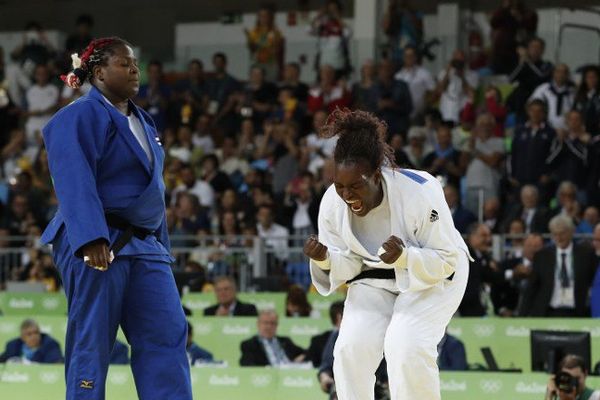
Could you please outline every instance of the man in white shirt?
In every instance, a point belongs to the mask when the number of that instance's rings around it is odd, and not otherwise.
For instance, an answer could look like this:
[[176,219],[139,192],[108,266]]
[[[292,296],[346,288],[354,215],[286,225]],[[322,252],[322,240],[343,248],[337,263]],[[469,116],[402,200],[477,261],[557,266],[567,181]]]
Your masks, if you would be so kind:
[[257,222],[257,230],[259,237],[264,239],[267,246],[273,249],[273,253],[277,261],[284,262],[289,258],[289,250],[288,241],[289,233],[288,229],[278,224],[273,221],[273,211],[271,207],[267,205],[260,206],[256,216]]
[[28,145],[37,145],[37,138],[41,133],[42,129],[50,119],[53,113],[57,110],[59,98],[59,91],[57,87],[49,83],[49,74],[48,67],[44,65],[38,65],[35,70],[35,84],[28,89],[26,93],[26,97],[28,105],[27,112],[28,119],[25,125],[26,136]]
[[180,174],[182,184],[178,186],[172,191],[171,198],[171,205],[175,205],[179,194],[183,192],[188,192],[198,197],[201,206],[211,209],[215,206],[215,195],[211,185],[207,182],[201,179],[196,179],[193,169],[189,166],[185,166],[181,169]]
[[575,93],[575,88],[570,82],[570,73],[567,64],[560,64],[553,70],[553,78],[550,82],[544,83],[537,87],[529,99],[538,99],[542,100],[546,103],[548,111],[547,118],[549,123],[555,130],[560,129],[566,129],[565,114],[573,108]]
[[422,115],[425,109],[429,97],[437,87],[434,79],[429,71],[418,63],[418,56],[416,50],[413,46],[406,46],[403,53],[403,68],[395,75],[395,79],[404,81],[408,84],[411,95],[413,105],[413,109],[411,115],[411,119],[414,120]]
[[440,99],[439,109],[442,114],[443,120],[459,123],[460,112],[468,101],[470,96],[473,96],[478,84],[478,75],[469,69],[465,59],[465,53],[461,50],[455,50],[452,59],[445,70],[440,72],[438,79],[438,84],[436,90],[436,94]]

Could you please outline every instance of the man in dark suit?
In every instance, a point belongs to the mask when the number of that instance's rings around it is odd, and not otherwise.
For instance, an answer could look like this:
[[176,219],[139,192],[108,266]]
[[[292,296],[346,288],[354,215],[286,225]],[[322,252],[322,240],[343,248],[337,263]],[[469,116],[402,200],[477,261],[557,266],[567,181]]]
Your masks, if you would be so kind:
[[502,232],[508,232],[511,222],[516,219],[520,219],[524,222],[526,233],[544,233],[548,231],[548,215],[549,211],[544,207],[539,205],[539,193],[537,188],[533,185],[526,185],[521,188],[520,195],[520,203],[509,209],[506,216],[503,221],[502,228]]
[[255,305],[241,302],[237,298],[237,290],[235,280],[229,276],[215,277],[214,284],[214,288],[218,304],[209,307],[204,310],[204,316],[257,316],[257,310]]
[[458,191],[456,187],[448,183],[444,188],[444,195],[451,212],[455,227],[462,234],[464,234],[469,226],[478,219],[468,210],[462,207],[460,203]]
[[31,319],[27,319],[22,322],[20,330],[21,330],[20,337],[10,341],[6,345],[4,353],[0,355],[0,362],[5,362],[8,360],[16,358],[29,360],[30,362],[41,363],[59,363],[63,362],[63,356],[58,342],[47,334],[41,333],[38,323]]
[[319,368],[323,356],[323,352],[329,338],[335,331],[339,330],[342,318],[344,305],[343,301],[337,301],[332,303],[329,309],[330,320],[334,328],[333,330],[328,330],[320,334],[313,336],[311,339],[309,347],[306,352],[306,360],[311,362],[315,368]]
[[296,362],[302,362],[305,357],[305,350],[294,344],[290,338],[286,337],[277,336],[278,316],[274,310],[263,310],[259,313],[257,322],[258,334],[250,339],[246,340],[241,343],[241,353],[240,366],[275,366],[289,364]]
[[563,215],[556,215],[550,222],[549,226],[554,244],[538,252],[534,258],[532,272],[522,306],[521,316],[548,317],[590,317],[590,312],[587,306],[588,294],[593,281],[596,268],[596,257],[592,248],[588,245],[573,243],[572,239],[575,229],[572,219]]

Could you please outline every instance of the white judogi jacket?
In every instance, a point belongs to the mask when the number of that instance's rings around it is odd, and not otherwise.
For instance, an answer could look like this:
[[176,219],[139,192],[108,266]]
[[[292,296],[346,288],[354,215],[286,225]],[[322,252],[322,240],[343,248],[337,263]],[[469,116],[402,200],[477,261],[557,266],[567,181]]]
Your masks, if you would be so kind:
[[[455,229],[451,213],[446,203],[441,184],[432,176],[424,171],[382,168],[382,173],[390,206],[391,234],[401,239],[406,246],[402,254],[393,265],[383,263],[379,258],[369,254],[352,232],[351,227],[351,211],[342,198],[337,194],[333,185],[327,190],[321,202],[318,220],[319,241],[328,247],[328,259],[321,262],[310,260],[310,270],[313,283],[320,294],[328,295],[367,268],[395,269],[395,287],[399,292],[424,290],[434,286],[443,286],[446,281],[456,270],[459,252],[464,251],[468,256],[468,249],[459,232]],[[328,273],[320,267],[329,268]],[[379,255],[384,251],[380,248]]]

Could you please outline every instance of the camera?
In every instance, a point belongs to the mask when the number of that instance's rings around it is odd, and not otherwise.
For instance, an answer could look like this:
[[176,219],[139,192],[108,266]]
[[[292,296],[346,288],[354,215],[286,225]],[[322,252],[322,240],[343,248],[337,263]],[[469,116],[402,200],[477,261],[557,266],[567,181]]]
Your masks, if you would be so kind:
[[572,393],[574,389],[577,390],[579,385],[578,379],[566,372],[559,372],[555,377],[555,384],[558,390],[562,392],[568,393]]

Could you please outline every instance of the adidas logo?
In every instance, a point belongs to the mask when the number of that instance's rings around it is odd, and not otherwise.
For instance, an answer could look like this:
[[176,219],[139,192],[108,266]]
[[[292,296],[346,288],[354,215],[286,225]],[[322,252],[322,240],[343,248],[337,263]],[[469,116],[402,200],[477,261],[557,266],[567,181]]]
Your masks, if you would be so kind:
[[430,217],[430,222],[434,222],[438,220],[439,218],[438,212],[436,210],[432,210]]

